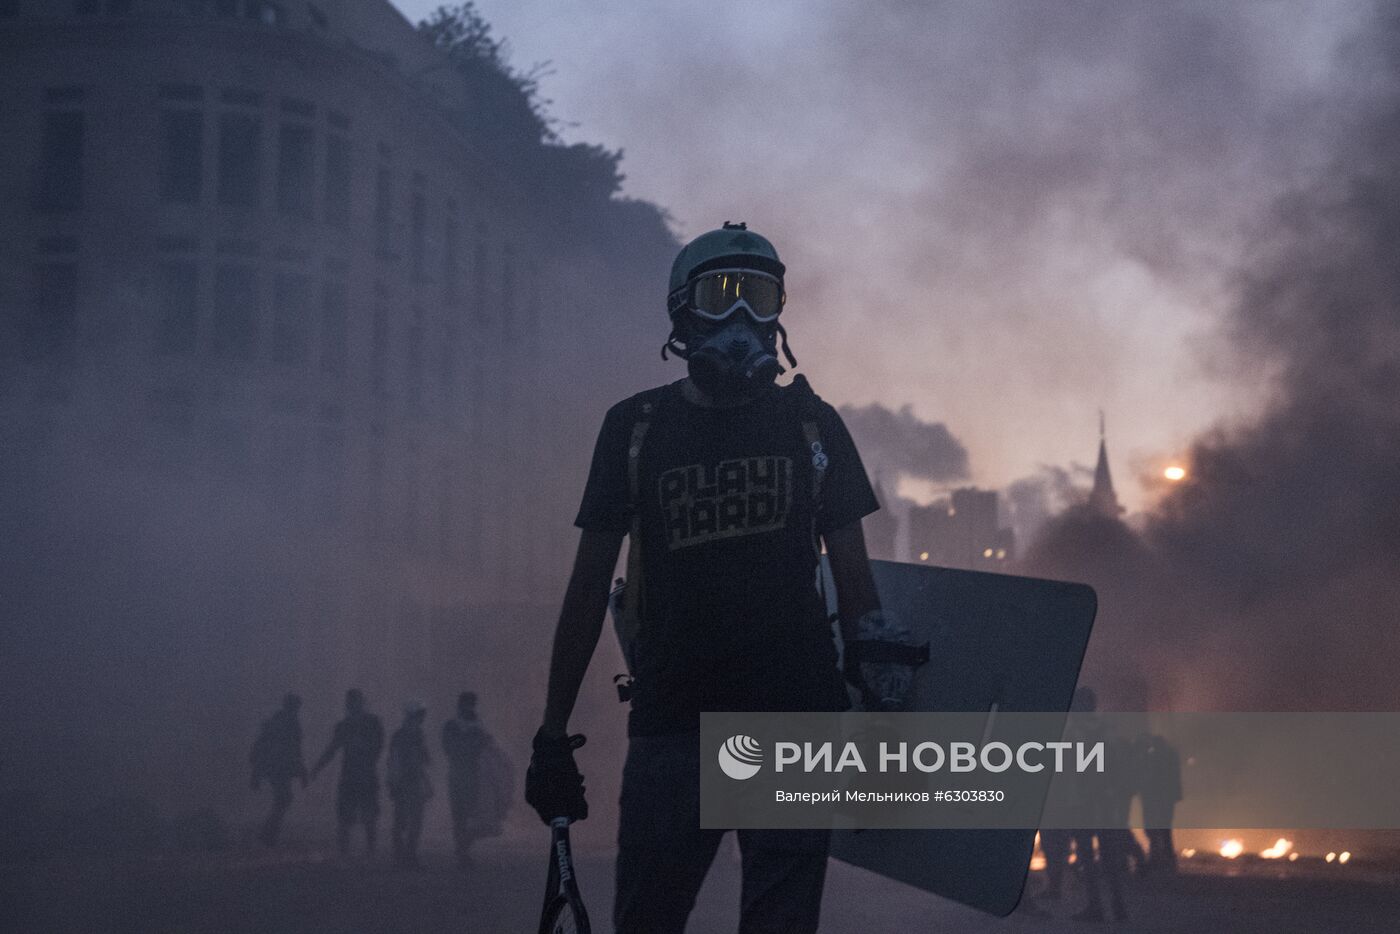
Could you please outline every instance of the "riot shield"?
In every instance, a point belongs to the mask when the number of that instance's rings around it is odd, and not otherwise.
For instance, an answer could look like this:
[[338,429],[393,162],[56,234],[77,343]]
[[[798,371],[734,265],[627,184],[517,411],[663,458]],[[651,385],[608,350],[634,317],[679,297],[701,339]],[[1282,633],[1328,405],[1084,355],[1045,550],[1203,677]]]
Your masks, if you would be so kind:
[[[930,643],[930,661],[917,670],[909,709],[918,711],[1027,712],[1068,711],[1098,604],[1093,590],[1086,585],[877,560],[870,562],[883,606],[912,627],[916,641]],[[1037,830],[1019,830],[888,830],[838,831],[833,838],[832,855],[842,861],[1000,916],[1008,915],[1021,900]],[[830,611],[835,612],[835,595],[825,560],[821,567]],[[1041,795],[1048,793],[1051,774],[1047,771]]]

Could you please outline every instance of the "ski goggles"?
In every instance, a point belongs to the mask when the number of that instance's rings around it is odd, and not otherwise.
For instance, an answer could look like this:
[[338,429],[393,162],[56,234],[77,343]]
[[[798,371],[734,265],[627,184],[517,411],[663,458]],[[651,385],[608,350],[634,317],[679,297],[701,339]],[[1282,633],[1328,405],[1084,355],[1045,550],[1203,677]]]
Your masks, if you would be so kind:
[[723,321],[743,308],[756,323],[771,323],[777,319],[785,304],[785,294],[781,281],[772,275],[750,269],[718,269],[699,275],[688,283],[686,294],[691,312],[710,321]]

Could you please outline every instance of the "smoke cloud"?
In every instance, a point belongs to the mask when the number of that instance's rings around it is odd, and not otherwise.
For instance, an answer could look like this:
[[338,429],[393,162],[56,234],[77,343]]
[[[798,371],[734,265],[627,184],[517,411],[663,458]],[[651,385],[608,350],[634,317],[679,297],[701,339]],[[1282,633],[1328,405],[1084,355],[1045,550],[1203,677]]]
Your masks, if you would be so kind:
[[844,406],[838,410],[855,441],[869,474],[885,476],[896,472],[918,480],[937,482],[961,479],[968,475],[968,456],[965,448],[942,423],[924,421],[914,414],[912,406],[906,405],[895,411],[878,403],[864,406]]
[[[1223,333],[1229,356],[1240,368],[1273,375],[1273,396],[1262,416],[1246,426],[1209,431],[1192,445],[1189,479],[1152,510],[1139,536],[1117,522],[1072,510],[1052,524],[1029,564],[1038,570],[1087,578],[1101,590],[1101,618],[1086,676],[1114,682],[1113,700],[1131,705],[1138,694],[1183,708],[1388,709],[1400,704],[1394,673],[1400,654],[1392,629],[1400,613],[1400,305],[1400,267],[1393,254],[1400,234],[1400,19],[1390,10],[1348,50],[1352,80],[1374,95],[1351,110],[1327,168],[1266,211],[1252,235],[1247,261],[1233,278],[1234,305]],[[1138,670],[1124,673],[1123,658],[1143,658]]]
[[814,381],[833,402],[911,406],[916,417],[951,424],[971,455],[977,484],[998,487],[1048,464],[1083,459],[1092,451],[1094,411],[1109,408],[1115,453],[1155,451],[1193,436],[1217,414],[1256,412],[1266,389],[1216,360],[1203,376],[1197,341],[1224,311],[1228,275],[1245,243],[1242,223],[1324,162],[1344,98],[1364,90],[1334,76],[1332,49],[1366,8],[1330,0],[1289,3],[1287,17],[1268,4],[1087,2],[988,5],[900,0],[753,5],[717,0],[701,9],[674,2],[641,21],[623,5],[595,4],[573,10],[483,3],[525,61],[551,59],[548,95],[589,134],[627,150],[628,190],[667,206],[687,236],[741,217],[774,239],[788,266],[790,330]]

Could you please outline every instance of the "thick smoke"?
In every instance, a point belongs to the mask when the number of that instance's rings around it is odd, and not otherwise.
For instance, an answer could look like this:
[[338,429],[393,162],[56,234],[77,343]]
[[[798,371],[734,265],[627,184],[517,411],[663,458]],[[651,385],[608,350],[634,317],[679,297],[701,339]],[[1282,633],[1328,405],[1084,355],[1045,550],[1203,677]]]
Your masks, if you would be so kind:
[[862,406],[843,406],[839,411],[860,451],[869,473],[887,478],[900,473],[914,479],[938,483],[965,478],[968,472],[968,452],[943,423],[924,421],[913,413],[912,406],[905,405],[896,411],[879,404]]
[[1026,543],[1034,542],[1047,522],[1053,517],[1085,502],[1093,477],[1093,468],[1076,463],[1067,467],[1045,464],[1040,465],[1034,474],[1012,482],[1002,492],[1003,503],[1017,542]]
[[[1100,588],[1103,609],[1086,677],[1113,681],[1112,701],[1132,705],[1135,694],[1180,707],[1387,709],[1400,703],[1394,675],[1400,652],[1392,631],[1400,610],[1400,266],[1394,257],[1400,222],[1400,21],[1392,11],[1348,50],[1356,86],[1374,89],[1372,101],[1357,108],[1327,170],[1277,203],[1259,223],[1249,260],[1239,274],[1226,336],[1239,367],[1275,377],[1273,401],[1252,425],[1205,434],[1192,446],[1189,480],[1161,500],[1138,537],[1116,522],[1072,510],[1052,526],[1030,564],[1038,570],[1083,577]],[[1137,671],[1112,677],[1133,657],[1143,660]]]

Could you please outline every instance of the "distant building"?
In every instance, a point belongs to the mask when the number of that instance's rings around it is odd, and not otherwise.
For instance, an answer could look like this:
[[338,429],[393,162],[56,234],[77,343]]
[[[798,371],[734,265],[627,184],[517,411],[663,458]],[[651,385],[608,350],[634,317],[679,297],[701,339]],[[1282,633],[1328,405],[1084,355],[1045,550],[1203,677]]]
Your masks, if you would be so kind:
[[1108,462],[1103,418],[1100,414],[1100,441],[1093,484],[1087,504],[1088,508],[1097,514],[1117,519],[1125,510],[1119,502],[1114,489]]
[[898,551],[896,543],[900,525],[899,517],[892,508],[898,497],[896,492],[887,488],[883,477],[878,474],[873,479],[873,485],[881,505],[880,509],[863,520],[863,530],[868,554],[871,558],[887,560],[897,560]]
[[939,566],[975,570],[1005,570],[1006,562],[1014,560],[1014,532],[999,522],[998,492],[969,487],[953,491],[949,498],[926,506],[911,506],[909,513],[910,560]]
[[604,406],[640,388],[664,335],[664,275],[676,248],[657,210],[601,196],[570,214],[542,209],[516,161],[494,157],[450,115],[477,105],[476,89],[385,0],[0,0],[0,309],[0,463],[8,503],[51,502],[78,512],[110,508],[120,528],[33,515],[35,529],[75,529],[94,538],[83,554],[112,563],[128,539],[168,562],[169,588],[60,611],[120,633],[158,631],[174,682],[199,684],[217,651],[230,667],[217,682],[280,691],[307,678],[391,693],[450,678],[453,695],[493,641],[518,649],[522,631],[546,633],[576,535],[570,525]]

